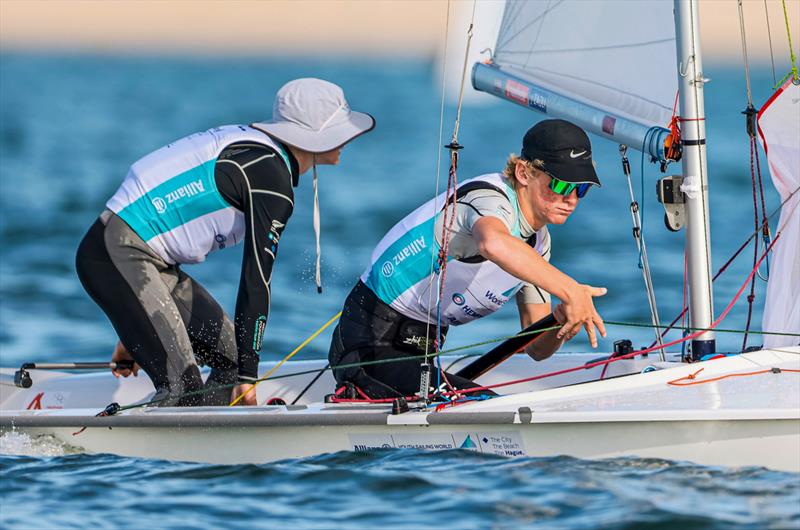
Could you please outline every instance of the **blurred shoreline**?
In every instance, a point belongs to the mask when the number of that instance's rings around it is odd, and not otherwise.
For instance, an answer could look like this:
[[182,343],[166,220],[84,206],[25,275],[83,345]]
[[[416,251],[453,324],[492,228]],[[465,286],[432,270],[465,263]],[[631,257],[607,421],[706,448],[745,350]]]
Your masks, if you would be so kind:
[[[473,2],[466,0],[375,0],[198,0],[194,1],[174,0],[122,0],[111,2],[95,0],[1,0],[0,5],[0,49],[4,52],[31,51],[51,51],[108,55],[240,57],[328,57],[332,56],[434,58],[443,50],[446,31],[453,38],[464,32],[473,8]],[[736,1],[704,0],[699,3],[705,60],[720,63],[742,62],[742,49]],[[751,61],[770,62],[770,40],[766,21],[769,15],[772,53],[778,63],[788,60],[788,44],[782,6],[780,0],[745,0],[743,6],[746,23],[748,55]],[[494,0],[480,0],[475,30],[480,32],[491,11],[500,12],[505,2]],[[792,34],[800,34],[800,0],[787,0],[787,6]]]

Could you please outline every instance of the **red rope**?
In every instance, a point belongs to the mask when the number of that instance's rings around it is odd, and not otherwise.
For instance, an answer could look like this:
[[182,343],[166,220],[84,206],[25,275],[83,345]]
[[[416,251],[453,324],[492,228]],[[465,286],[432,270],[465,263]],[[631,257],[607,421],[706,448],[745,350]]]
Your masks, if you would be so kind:
[[[755,157],[757,152],[756,139],[750,136],[750,163],[752,190],[754,223],[755,232],[757,233],[759,229],[756,181],[755,168]],[[750,285],[750,292],[747,298],[748,304],[747,318],[744,333],[741,351],[746,349],[748,335],[752,317],[753,303],[755,299],[755,275],[753,275]],[[754,252],[753,263],[755,264],[758,258],[759,240],[757,236],[754,240]]]
[[[630,358],[650,352],[662,348],[657,345],[651,347],[607,359],[570,368],[525,378],[490,385],[461,389],[461,392],[466,393],[503,387],[532,381],[565,374],[580,370],[584,370]],[[768,247],[724,311],[720,315],[710,326],[708,330],[699,330],[682,338],[663,344],[664,348],[686,341],[691,340],[713,329],[726,317],[737,301],[751,279],[756,273],[759,266],[773,246],[781,236],[779,232]]]
[[[757,236],[757,233],[753,233],[733,254],[719,269],[712,279],[712,282],[716,281],[727,269],[744,249],[746,248],[752,238]],[[662,339],[669,331],[673,330],[674,325],[688,312],[688,307],[685,302],[681,313],[673,319],[669,325],[664,330],[661,335]],[[650,346],[651,347],[655,345],[658,341],[654,341]]]
[[[347,387],[343,386],[338,389],[330,399],[331,402],[336,403],[391,403],[400,397],[394,398],[371,398],[360,388],[354,385],[353,387],[361,398],[340,398],[339,396],[345,391]],[[403,396],[404,399],[409,402],[417,401],[420,397],[416,396]]]
[[758,375],[768,373],[781,373],[785,372],[800,373],[800,370],[786,369],[768,369],[750,372],[727,374],[712,378],[701,380],[695,380],[697,375],[705,369],[703,367],[695,372],[686,376],[672,380],[667,382],[668,385],[675,386],[689,386],[703,384],[717,381],[729,378],[738,377],[744,377]]
[[[457,175],[458,153],[454,148],[451,152],[451,161],[445,198],[445,204],[443,212],[442,243],[439,254],[439,261],[440,275],[437,308],[437,323],[436,336],[434,340],[435,351],[437,355],[441,352],[440,313],[440,307],[444,293],[450,237],[457,212]],[[453,394],[458,395],[458,393],[449,381],[445,372],[439,367],[439,372],[447,387]]]

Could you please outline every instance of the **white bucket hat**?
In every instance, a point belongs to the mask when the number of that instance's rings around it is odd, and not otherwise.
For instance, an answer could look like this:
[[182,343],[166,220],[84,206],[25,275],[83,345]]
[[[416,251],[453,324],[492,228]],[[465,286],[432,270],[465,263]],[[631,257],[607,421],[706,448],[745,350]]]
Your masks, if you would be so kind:
[[375,119],[368,114],[352,111],[349,106],[340,87],[330,82],[313,78],[303,78],[288,82],[277,93],[273,106],[272,121],[255,123],[251,126],[274,137],[284,143],[311,153],[322,153],[338,148],[375,127]]
[[[303,78],[288,82],[277,93],[273,106],[273,116],[270,122],[252,123],[252,127],[268,134],[286,144],[314,154],[327,152],[340,147],[375,127],[375,121],[372,116],[351,110],[340,87],[330,82],[313,78]],[[316,268],[315,279],[318,292],[322,292],[321,270],[320,215],[316,162],[313,166],[314,174],[313,180],[314,196],[313,223],[316,243]]]

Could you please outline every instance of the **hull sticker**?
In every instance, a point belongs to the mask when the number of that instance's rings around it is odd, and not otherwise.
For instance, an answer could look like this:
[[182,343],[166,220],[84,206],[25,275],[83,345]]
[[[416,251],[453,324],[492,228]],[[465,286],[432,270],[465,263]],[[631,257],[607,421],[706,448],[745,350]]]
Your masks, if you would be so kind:
[[350,434],[349,438],[353,451],[360,452],[382,449],[393,449],[441,450],[464,449],[484,453],[510,457],[527,456],[522,438],[519,432],[514,431],[502,432],[483,432],[473,431],[467,432],[416,434]]

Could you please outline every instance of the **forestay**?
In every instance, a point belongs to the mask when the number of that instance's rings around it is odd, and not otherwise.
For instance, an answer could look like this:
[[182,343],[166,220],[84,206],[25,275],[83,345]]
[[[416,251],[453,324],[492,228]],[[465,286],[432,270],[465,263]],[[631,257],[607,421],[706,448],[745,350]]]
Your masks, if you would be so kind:
[[[783,204],[778,226],[782,231],[781,239],[776,242],[773,253],[762,325],[765,331],[800,334],[800,244],[800,147],[800,86],[788,79],[758,113],[758,122],[760,137],[767,155],[772,180],[781,197]],[[797,337],[765,335],[764,348],[773,348],[797,344]]]

